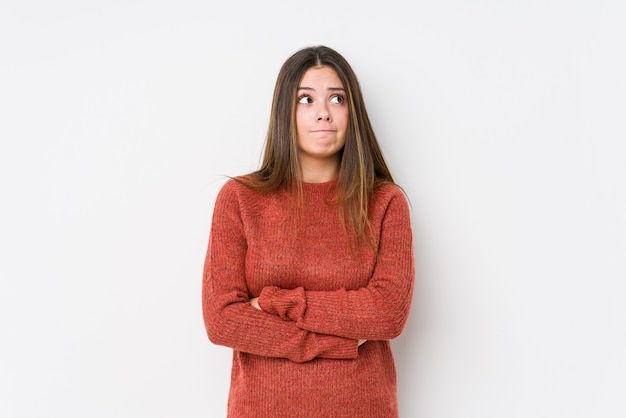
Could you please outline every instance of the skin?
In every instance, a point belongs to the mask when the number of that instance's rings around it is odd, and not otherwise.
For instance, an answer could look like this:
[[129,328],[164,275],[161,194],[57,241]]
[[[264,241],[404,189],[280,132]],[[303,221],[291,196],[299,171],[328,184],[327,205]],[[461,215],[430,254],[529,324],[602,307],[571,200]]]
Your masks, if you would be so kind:
[[296,128],[300,162],[304,181],[311,183],[327,182],[335,178],[338,174],[340,159],[340,152],[345,144],[348,125],[348,108],[344,86],[336,73],[332,68],[325,66],[311,68],[305,73],[301,81],[297,92],[298,100],[296,107]]

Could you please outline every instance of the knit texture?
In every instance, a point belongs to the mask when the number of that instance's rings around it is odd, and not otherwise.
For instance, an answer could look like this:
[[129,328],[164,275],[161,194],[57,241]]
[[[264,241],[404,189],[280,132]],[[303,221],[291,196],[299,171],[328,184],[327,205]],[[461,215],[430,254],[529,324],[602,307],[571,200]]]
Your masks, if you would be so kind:
[[[398,186],[387,184],[376,190],[370,202],[370,218],[378,247],[378,257],[363,243],[358,252],[348,244],[337,206],[331,204],[336,182],[304,184],[303,207],[296,208],[297,201],[288,190],[265,192],[254,191],[234,180],[229,180],[222,188],[216,200],[203,278],[203,313],[208,336],[213,343],[233,348],[231,383],[228,404],[228,417],[294,418],[299,417],[351,417],[384,418],[397,417],[396,373],[389,340],[400,335],[408,318],[414,282],[414,267],[409,209],[406,198]],[[249,304],[249,298],[259,297],[260,312]],[[358,346],[358,339],[367,339],[364,344]]]

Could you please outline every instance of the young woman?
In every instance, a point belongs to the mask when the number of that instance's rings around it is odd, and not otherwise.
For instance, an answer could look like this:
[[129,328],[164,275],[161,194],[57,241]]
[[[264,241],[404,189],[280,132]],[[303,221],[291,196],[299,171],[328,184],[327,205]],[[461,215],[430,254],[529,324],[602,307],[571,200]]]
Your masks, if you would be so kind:
[[234,348],[228,410],[228,417],[397,417],[396,370],[389,341],[402,333],[409,313],[414,279],[412,240],[408,203],[402,191],[393,181],[370,124],[357,78],[347,61],[334,50],[323,46],[300,49],[283,64],[277,79],[262,165],[258,171],[227,181],[216,200],[203,279],[203,313],[209,339],[214,343]]

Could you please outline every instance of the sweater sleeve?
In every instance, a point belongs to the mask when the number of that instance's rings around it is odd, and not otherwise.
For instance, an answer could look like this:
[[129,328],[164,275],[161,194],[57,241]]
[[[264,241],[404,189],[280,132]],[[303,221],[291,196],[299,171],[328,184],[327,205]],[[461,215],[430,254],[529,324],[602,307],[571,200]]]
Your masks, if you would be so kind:
[[376,266],[367,286],[352,290],[341,289],[332,291],[307,291],[303,288],[289,289],[281,289],[277,287],[265,287],[259,298],[259,305],[264,311],[292,321],[299,327],[305,330],[355,339],[380,340],[390,340],[400,335],[407,321],[411,303],[415,276],[409,208],[406,198],[402,193],[396,193],[389,201],[381,223],[378,258],[376,262]]
[[262,356],[287,358],[295,362],[305,362],[315,358],[348,359],[356,358],[358,354],[358,342],[354,339],[323,334],[303,329],[291,321],[284,321],[278,317],[256,309],[249,304],[250,297],[245,280],[246,237],[238,200],[231,180],[221,189],[216,201],[203,275],[202,298],[203,314],[208,337],[213,343],[230,347],[240,351]]

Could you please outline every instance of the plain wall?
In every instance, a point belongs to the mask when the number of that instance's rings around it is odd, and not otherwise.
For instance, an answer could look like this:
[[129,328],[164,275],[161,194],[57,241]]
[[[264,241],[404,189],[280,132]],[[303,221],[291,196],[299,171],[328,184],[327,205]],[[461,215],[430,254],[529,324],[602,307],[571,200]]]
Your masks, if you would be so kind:
[[417,267],[416,290],[411,316],[404,334],[394,341],[402,418],[616,418],[626,416],[626,250],[625,7],[622,1],[315,1],[129,1],[85,2],[3,1],[0,5],[0,331],[0,417],[44,417],[225,417],[231,349],[212,345],[205,336],[200,303],[201,276],[214,199],[225,178],[256,169],[261,154],[275,78],[282,62],[300,47],[322,44],[335,48],[349,60],[359,76],[372,122],[397,181],[411,200]]

